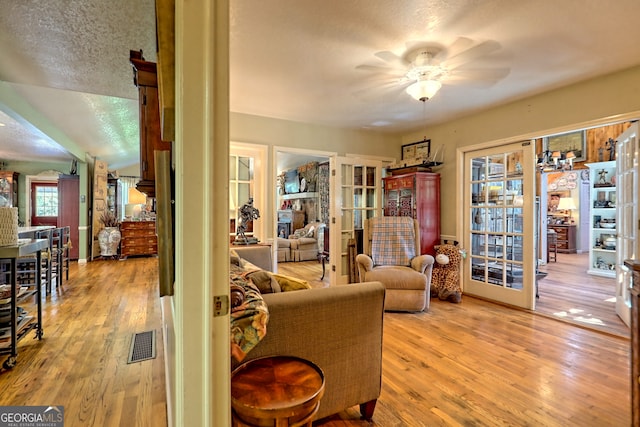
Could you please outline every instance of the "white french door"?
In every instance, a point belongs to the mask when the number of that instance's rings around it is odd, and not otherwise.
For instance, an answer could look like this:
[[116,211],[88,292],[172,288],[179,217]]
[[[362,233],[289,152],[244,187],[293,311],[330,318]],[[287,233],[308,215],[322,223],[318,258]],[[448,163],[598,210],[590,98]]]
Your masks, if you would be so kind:
[[350,283],[350,268],[352,276],[356,267],[350,259],[349,246],[349,240],[361,238],[365,219],[382,215],[382,162],[368,159],[333,156],[330,159],[331,176],[330,180],[331,208],[331,220],[329,225],[330,235],[330,285]]
[[529,309],[535,309],[535,280],[536,258],[534,248],[536,231],[534,176],[534,143],[526,141],[464,153],[464,171],[463,246],[469,253],[464,263],[464,292],[491,300]]
[[626,325],[630,326],[630,319],[632,272],[624,265],[624,261],[631,259],[637,260],[639,252],[638,213],[637,203],[640,198],[638,182],[638,157],[639,153],[638,126],[637,121],[617,138],[616,181],[616,231],[617,235],[616,250],[616,312]]

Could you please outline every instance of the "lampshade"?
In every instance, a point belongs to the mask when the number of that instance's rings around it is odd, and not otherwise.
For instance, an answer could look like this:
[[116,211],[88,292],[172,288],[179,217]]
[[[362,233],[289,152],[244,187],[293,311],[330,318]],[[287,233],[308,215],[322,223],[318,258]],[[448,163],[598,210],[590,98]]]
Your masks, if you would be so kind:
[[146,196],[135,188],[131,187],[128,190],[128,204],[146,204]]
[[143,206],[143,204],[126,204],[124,214],[125,212],[125,217],[136,219],[140,218],[142,212]]
[[572,151],[570,151],[566,153],[566,159],[569,160],[575,159],[576,156],[574,152]]
[[415,99],[423,102],[433,97],[438,91],[442,85],[440,81],[434,80],[420,80],[406,88],[406,92]]
[[561,152],[559,151],[554,151],[551,156],[552,159],[560,159],[561,157]]
[[577,209],[572,197],[564,197],[560,199],[558,205],[558,210],[573,210]]

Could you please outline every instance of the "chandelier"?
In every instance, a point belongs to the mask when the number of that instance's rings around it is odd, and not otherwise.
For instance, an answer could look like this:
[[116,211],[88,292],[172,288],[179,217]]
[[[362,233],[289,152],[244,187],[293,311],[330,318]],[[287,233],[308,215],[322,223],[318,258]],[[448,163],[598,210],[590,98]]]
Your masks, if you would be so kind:
[[541,172],[573,170],[573,162],[576,156],[573,151],[564,152],[556,151],[546,151],[538,155],[536,167]]

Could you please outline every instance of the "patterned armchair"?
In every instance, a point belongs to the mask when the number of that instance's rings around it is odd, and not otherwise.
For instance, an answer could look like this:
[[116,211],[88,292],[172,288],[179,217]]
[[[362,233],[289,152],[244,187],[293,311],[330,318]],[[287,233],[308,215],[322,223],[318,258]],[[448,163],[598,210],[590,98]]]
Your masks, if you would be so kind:
[[408,217],[376,217],[364,221],[364,254],[358,254],[356,258],[360,282],[373,281],[381,281],[386,287],[385,310],[390,311],[421,311],[428,310],[430,301],[430,288],[432,271],[434,259],[431,255],[420,255],[420,245],[419,224],[415,219]]

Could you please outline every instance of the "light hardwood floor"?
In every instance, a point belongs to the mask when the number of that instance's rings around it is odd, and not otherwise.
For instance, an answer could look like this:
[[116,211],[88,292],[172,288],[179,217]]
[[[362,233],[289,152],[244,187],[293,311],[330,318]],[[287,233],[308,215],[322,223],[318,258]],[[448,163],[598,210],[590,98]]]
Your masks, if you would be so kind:
[[[579,426],[630,425],[630,343],[628,339],[564,322],[553,316],[542,315],[464,296],[461,305],[434,300],[428,313],[385,313],[382,392],[375,412],[373,425],[359,420],[356,407],[313,425],[328,427],[365,425],[384,426],[464,426],[468,425],[551,426]],[[320,266],[314,261],[299,263],[279,263],[279,272],[307,278],[313,286],[328,286],[328,280],[320,281]],[[584,280],[575,276],[576,271],[572,283],[579,286]],[[548,290],[541,288],[542,298],[547,298]]]
[[630,330],[616,314],[615,307],[616,281],[612,278],[606,278],[587,274],[588,264],[588,254],[558,254],[557,262],[551,262],[540,268],[548,273],[547,277],[539,281],[539,296],[536,307],[537,313],[565,321],[573,324],[628,338]]
[[[44,336],[41,341],[32,339],[32,332],[18,344],[18,364],[12,370],[0,372],[0,405],[64,405],[64,427],[112,426],[144,426],[153,427],[166,425],[166,405],[161,327],[161,316],[157,285],[157,258],[130,258],[125,260],[94,261],[83,266],[72,262],[69,281],[64,283],[63,289],[56,289],[43,303],[43,322]],[[156,358],[127,365],[132,334],[155,329],[157,334]]]
[[[545,317],[464,296],[462,304],[433,301],[429,313],[385,313],[382,391],[372,423],[361,421],[355,407],[334,416],[314,422],[314,426],[333,427],[340,426],[533,425],[557,426],[626,425],[630,424],[629,340],[580,328]],[[18,364],[13,370],[0,373],[0,405],[64,405],[66,426],[166,426],[165,402],[159,304],[157,294],[157,258],[130,258],[125,261],[95,261],[83,266],[72,265],[70,281],[44,302],[44,339],[39,342],[28,337],[19,344]],[[158,354],[155,359],[126,365],[131,334],[151,329],[158,331]],[[313,279],[321,287],[319,264],[312,261],[295,265],[296,275]]]

